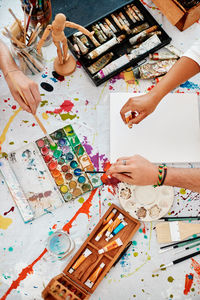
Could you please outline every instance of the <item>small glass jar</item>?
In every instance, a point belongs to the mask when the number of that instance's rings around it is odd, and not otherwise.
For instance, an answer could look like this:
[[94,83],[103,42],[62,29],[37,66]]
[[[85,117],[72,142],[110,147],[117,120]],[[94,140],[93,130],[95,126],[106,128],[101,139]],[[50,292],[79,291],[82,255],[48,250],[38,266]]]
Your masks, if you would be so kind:
[[37,39],[34,43],[29,46],[22,48],[17,47],[13,42],[11,45],[11,51],[14,58],[21,71],[26,75],[34,75],[39,73],[43,71],[44,70],[45,62],[42,53],[38,54],[36,49],[37,43]]
[[61,230],[59,230],[54,233],[50,235],[47,241],[47,245],[46,247],[50,255],[59,260],[63,259],[69,255],[73,250],[75,246],[74,242],[70,236],[70,235],[65,232]]

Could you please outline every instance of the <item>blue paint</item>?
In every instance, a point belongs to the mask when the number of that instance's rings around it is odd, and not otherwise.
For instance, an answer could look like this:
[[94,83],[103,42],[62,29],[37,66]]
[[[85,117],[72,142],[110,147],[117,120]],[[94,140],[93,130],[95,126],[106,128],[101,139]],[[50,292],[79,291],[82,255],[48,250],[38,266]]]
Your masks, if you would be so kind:
[[181,88],[193,89],[197,89],[200,90],[200,86],[199,85],[194,83],[190,81],[187,81],[180,85]]
[[68,237],[65,233],[59,232],[55,232],[49,239],[48,244],[48,248],[51,253],[58,256],[65,254],[69,249],[70,247],[70,241]]
[[55,78],[51,78],[53,77],[49,78],[54,82],[58,82],[59,81]]
[[123,229],[126,225],[127,224],[124,224],[123,222],[121,223],[113,230],[112,235],[115,235]]
[[71,152],[70,152],[66,154],[66,158],[68,161],[73,160],[74,156]]
[[74,175],[76,176],[80,176],[82,172],[83,171],[79,168],[78,168],[74,170]]
[[70,167],[74,169],[78,166],[78,163],[76,161],[72,161],[70,164]]
[[46,74],[42,74],[42,78],[46,78],[48,76]]
[[58,141],[58,142],[60,146],[64,146],[66,143],[66,139],[63,138]]
[[86,179],[84,176],[80,176],[78,179],[78,182],[81,183],[85,183]]

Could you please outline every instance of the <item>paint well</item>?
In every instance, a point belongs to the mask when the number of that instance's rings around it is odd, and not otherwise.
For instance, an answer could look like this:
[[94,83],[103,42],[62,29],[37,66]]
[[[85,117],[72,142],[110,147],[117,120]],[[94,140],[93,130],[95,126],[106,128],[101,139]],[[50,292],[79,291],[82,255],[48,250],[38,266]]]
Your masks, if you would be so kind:
[[68,187],[66,185],[62,185],[60,189],[60,191],[64,194],[66,194],[68,191]]
[[69,161],[73,160],[74,156],[71,152],[70,152],[66,154],[66,159]]
[[70,189],[75,189],[77,185],[77,182],[76,181],[72,181],[69,183]]
[[73,176],[71,173],[67,173],[65,176],[66,180],[71,180]]
[[58,161],[51,161],[48,166],[50,171],[52,171],[57,168],[58,163],[56,162]]
[[61,157],[62,153],[63,152],[59,150],[55,150],[53,153],[53,156],[57,159]]
[[66,165],[63,165],[61,168],[61,169],[63,172],[67,172],[69,169],[70,168]]
[[49,150],[47,146],[45,146],[41,149],[41,153],[44,155],[47,155],[49,152]]
[[44,158],[44,160],[47,164],[48,163],[52,160],[52,156],[48,155],[47,154]]
[[78,182],[81,183],[85,183],[86,179],[84,176],[80,176],[78,179]]
[[83,191],[85,192],[90,190],[91,189],[91,185],[89,184],[84,184],[82,187]]
[[76,161],[72,161],[70,164],[70,167],[74,169],[78,166],[78,163]]
[[66,139],[63,138],[59,140],[58,143],[60,146],[64,146],[67,142]]
[[58,176],[60,177],[56,178],[56,180],[55,180],[57,185],[59,185],[59,186],[64,184],[64,180],[62,176]]
[[74,175],[76,176],[80,176],[82,172],[83,171],[79,168],[78,168],[74,170]]
[[63,154],[67,154],[70,150],[69,146],[63,146],[62,149]]
[[56,142],[55,145],[51,145],[50,143],[50,148],[52,151],[56,150],[58,146],[57,146]]
[[42,148],[44,145],[44,141],[42,140],[41,140],[37,141],[37,143],[38,147]]

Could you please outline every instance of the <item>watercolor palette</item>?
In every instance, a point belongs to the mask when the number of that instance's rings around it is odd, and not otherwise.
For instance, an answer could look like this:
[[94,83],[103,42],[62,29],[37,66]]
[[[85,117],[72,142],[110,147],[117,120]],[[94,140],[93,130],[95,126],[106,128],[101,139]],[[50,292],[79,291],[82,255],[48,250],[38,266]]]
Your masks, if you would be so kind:
[[[119,257],[140,226],[140,222],[132,217],[126,212],[117,206],[112,204],[90,234],[89,236],[73,257],[61,274],[52,279],[42,293],[42,297],[45,299],[72,299],[77,300],[84,299],[88,299],[98,286],[104,277],[109,271],[115,262]],[[121,238],[122,245],[114,249],[110,249],[110,251],[99,254],[99,250],[108,244],[106,240],[106,233],[105,230],[101,238],[97,242],[96,238],[99,233],[105,226],[105,222],[108,217],[115,209],[115,213],[113,217],[113,222],[121,215],[122,215],[126,224],[126,228],[118,232],[111,240],[111,242],[117,238]],[[91,279],[96,271],[97,275],[93,281],[91,286]],[[71,298],[67,298],[67,295],[71,295]],[[100,267],[102,270],[99,272]],[[85,254],[85,260],[83,257]]]
[[131,216],[142,221],[151,221],[156,220],[162,217],[167,214],[169,210],[173,203],[174,197],[174,191],[173,187],[165,186],[156,187],[150,186],[139,186],[129,185],[125,183],[119,183],[119,199],[120,203],[125,210],[130,213]]
[[48,140],[45,137],[36,141],[39,150],[42,155],[43,159],[47,166],[62,196],[65,201],[69,201],[76,198],[81,195],[95,188],[101,184],[100,177],[96,174],[87,174],[83,171],[93,171],[94,167],[91,161],[89,156],[84,148],[81,143],[72,126],[68,124],[67,126],[56,131],[51,134],[50,135],[56,145],[54,146],[50,145]]
[[94,83],[97,86],[130,67],[136,67],[143,63],[145,57],[170,43],[171,39],[163,29],[162,27],[153,17],[139,0],[132,1],[128,1],[123,5],[119,7],[116,2],[117,8],[114,8],[113,10],[88,24],[84,24],[89,31],[94,33],[93,37],[90,38],[80,32],[73,33],[68,38],[68,42],[70,49],[75,57],[78,59],[90,78]]

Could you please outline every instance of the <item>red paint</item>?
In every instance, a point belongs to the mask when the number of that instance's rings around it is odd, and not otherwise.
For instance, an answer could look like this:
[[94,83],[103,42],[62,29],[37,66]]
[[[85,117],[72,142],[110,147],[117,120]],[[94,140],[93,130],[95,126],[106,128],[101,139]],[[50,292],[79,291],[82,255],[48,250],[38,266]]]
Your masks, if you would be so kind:
[[65,100],[60,106],[60,108],[58,108],[53,111],[46,111],[46,113],[50,113],[59,114],[63,112],[70,112],[72,109],[74,105],[70,100]]
[[64,225],[63,230],[68,232],[69,234],[69,230],[72,226],[72,224],[79,214],[82,213],[86,214],[89,217],[87,218],[91,217],[89,215],[89,211],[92,204],[91,202],[97,190],[97,189],[98,188],[94,189],[91,193],[89,197],[83,204],[81,207],[72,218],[68,223]]
[[4,99],[4,101],[6,104],[8,100]]
[[33,127],[37,124],[33,123],[32,126]]
[[50,171],[54,171],[52,170],[56,169],[57,165],[58,165],[57,161],[51,161],[51,162],[48,166]]
[[16,105],[13,105],[12,108],[14,111],[16,109]]
[[15,209],[13,205],[10,210],[6,212],[4,212],[4,216],[6,216],[8,213],[13,212],[14,212],[14,208]]
[[47,146],[45,146],[41,149],[41,153],[44,155],[47,155],[49,152],[49,150]]
[[148,88],[146,89],[149,91],[150,91],[156,86],[154,85],[153,85]]
[[144,228],[142,230],[143,233],[146,234],[146,228],[144,223]]
[[148,4],[143,0],[140,1],[144,4],[142,5],[146,5],[148,8],[155,9],[159,10],[160,9],[155,6],[151,6]]
[[52,160],[52,156],[48,155],[47,154],[44,158],[45,162],[48,163]]
[[[117,185],[120,181],[117,179],[113,177],[109,178],[106,174],[103,174],[101,178],[102,182],[106,185],[109,185],[113,187],[113,188],[117,186]],[[104,166],[104,171],[106,171],[111,167],[111,163],[110,162],[106,162]]]
[[14,281],[12,283],[10,287],[7,291],[3,296],[1,299],[1,300],[5,300],[10,293],[13,289],[17,289],[17,288],[20,284],[20,282],[26,278],[28,274],[32,274],[33,272],[33,267],[44,255],[47,251],[46,247],[43,252],[39,255],[37,259],[32,262],[32,263],[22,270],[20,274],[19,274],[17,279]]
[[52,229],[56,229],[57,228],[57,224],[54,224],[52,227]]
[[185,284],[184,295],[187,295],[190,291],[193,281],[193,276],[194,276],[191,272],[188,276],[188,274],[185,275]]
[[[39,257],[32,262],[32,263],[22,270],[18,277],[15,281],[13,281],[10,287],[0,300],[5,300],[12,290],[17,288],[19,286],[20,282],[24,280],[27,276],[29,274],[33,273],[33,266],[44,256],[47,251],[47,249],[45,248],[42,253],[38,256]],[[97,187],[96,189],[92,191],[88,199],[84,202],[82,206],[76,213],[72,218],[63,228],[64,231],[68,231],[69,233],[69,230],[72,226],[73,221],[75,220],[80,213],[84,213],[88,215],[88,219],[90,217],[89,214],[89,210],[92,204],[91,203],[92,200],[97,190]]]
[[192,263],[192,267],[193,267],[195,272],[196,272],[199,277],[200,277],[200,264],[192,258],[191,257]]
[[76,63],[78,68],[81,68],[82,66],[78,60]]

